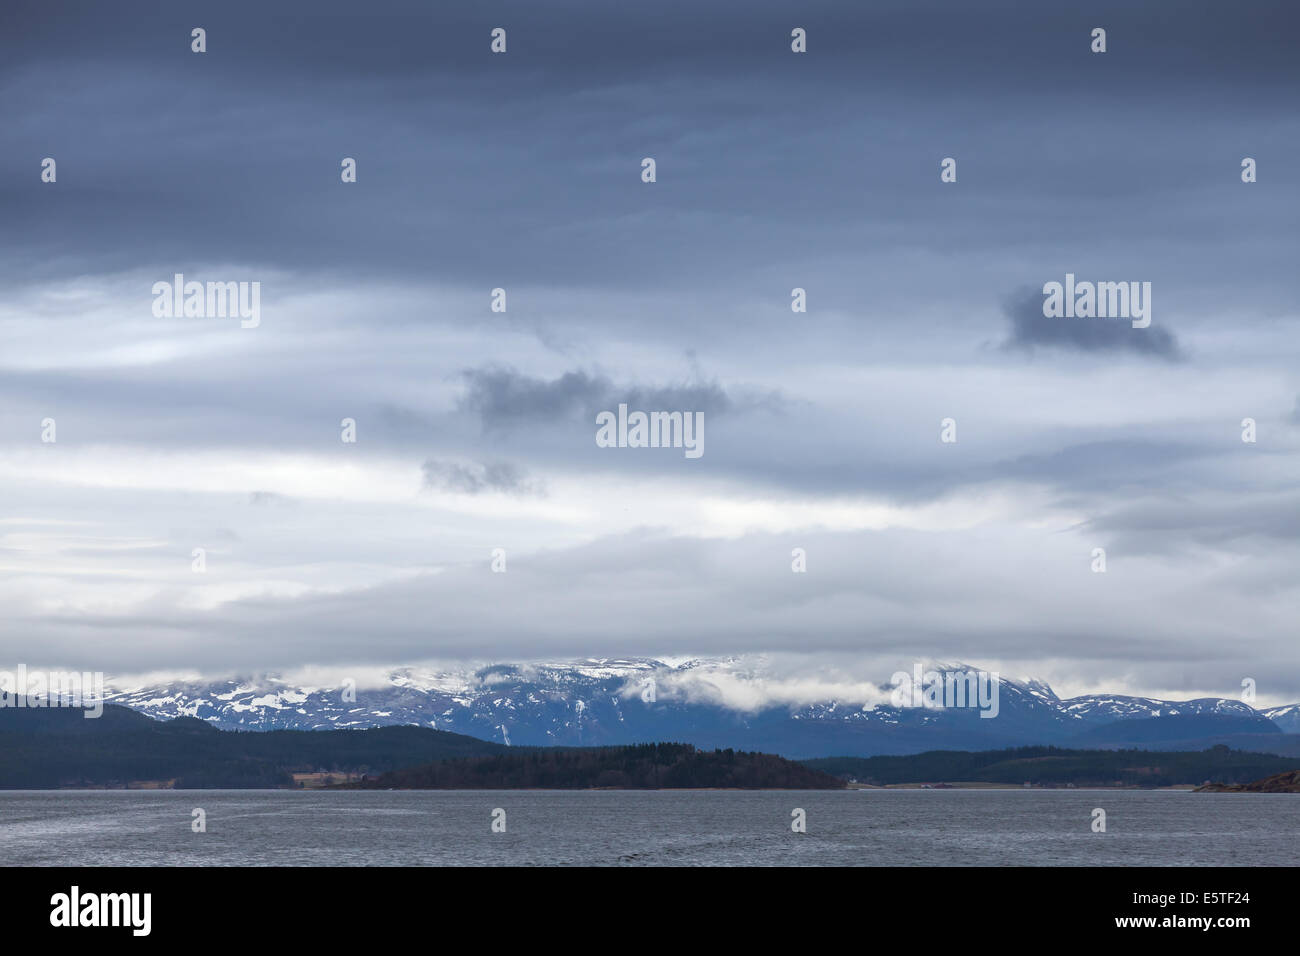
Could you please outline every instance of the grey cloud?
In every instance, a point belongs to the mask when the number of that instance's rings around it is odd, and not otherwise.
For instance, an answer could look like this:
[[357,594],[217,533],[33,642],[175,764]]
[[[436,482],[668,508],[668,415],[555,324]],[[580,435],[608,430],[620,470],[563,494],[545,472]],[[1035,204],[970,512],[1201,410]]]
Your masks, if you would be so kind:
[[545,495],[544,483],[529,477],[525,470],[509,462],[499,461],[466,464],[461,462],[430,459],[422,464],[425,487],[474,495],[486,492],[501,492],[519,495]]
[[1043,294],[1036,292],[1024,291],[1014,296],[1003,308],[1011,326],[1009,337],[1003,344],[1003,348],[1030,351],[1040,348],[1051,348],[1086,353],[1126,353],[1174,361],[1183,359],[1183,351],[1174,335],[1154,317],[1150,328],[1133,328],[1128,320],[1092,318],[1055,318],[1043,316]]
[[1250,554],[1258,550],[1249,540],[1253,538],[1283,542],[1300,541],[1300,497],[1293,494],[1265,495],[1257,492],[1243,499],[1213,501],[1163,498],[1126,504],[1087,522],[1087,529],[1116,536],[1130,552],[1186,554],[1190,547],[1215,548]]
[[[511,53],[492,57],[478,0],[319,0],[304,17],[248,0],[189,10],[170,3],[8,0],[0,40],[6,143],[0,154],[0,324],[0,490],[7,504],[0,539],[17,570],[0,630],[13,657],[37,648],[206,667],[355,659],[400,663],[435,653],[500,656],[805,649],[854,655],[870,647],[963,658],[1042,654],[1101,675],[1231,653],[1295,669],[1293,430],[1264,428],[1255,447],[1233,434],[1242,415],[1289,411],[1294,367],[1295,153],[1295,2],[1184,0],[1173,17],[1164,3],[1100,0],[1085,11],[1021,0],[913,0],[617,4],[580,0],[499,0]],[[610,535],[603,513],[654,526],[664,488],[718,499],[763,528],[837,519],[836,507],[943,500],[926,533],[742,535],[728,543]],[[1004,335],[996,306],[1015,283],[1062,276],[1067,262],[1079,276],[1141,275],[1157,289],[1153,327],[1043,318],[1037,293],[1008,305],[1006,348],[1035,355],[1023,363],[978,343]],[[174,273],[264,281],[263,324],[255,331],[150,319],[149,284]],[[708,411],[708,453],[699,460],[597,448],[592,414],[619,404]],[[168,540],[183,578],[151,573],[135,552],[110,547],[100,567],[55,558],[23,579],[23,562],[59,553],[70,526],[95,540]],[[188,553],[211,544],[212,586],[231,573],[245,598],[205,610],[189,599]],[[1095,536],[1117,550],[1103,583],[1081,568]],[[510,575],[491,575],[482,559],[488,541],[511,549]],[[1062,387],[1096,365],[1109,376],[1105,394]],[[603,500],[623,487],[654,489],[655,504]],[[95,588],[133,574],[139,600]],[[938,421],[959,418],[961,444],[939,444]],[[509,287],[510,313],[488,312],[488,289]],[[794,22],[809,28],[809,54],[788,52]],[[1088,30],[1109,28],[1106,56],[1087,53]],[[59,444],[39,445],[37,422],[58,418]],[[809,547],[810,574],[789,573],[793,546]],[[196,21],[209,28],[209,53],[188,52]],[[938,159],[958,158],[959,183],[939,183]],[[1260,183],[1239,182],[1241,156],[1259,159]],[[38,161],[57,157],[59,183],[40,183]],[[638,181],[644,155],[659,159],[659,183]],[[808,288],[809,313],[790,313],[791,287]],[[358,159],[358,183],[339,183],[341,157]],[[358,420],[359,444],[338,441],[343,416]],[[480,497],[468,502],[416,494],[425,486]],[[982,519],[982,498],[1010,502]],[[190,472],[167,468],[196,451]]]
[[[1112,47],[1101,65],[1085,51],[1089,24],[1074,13],[1005,0],[969,8],[949,3],[802,4],[812,50],[805,59],[789,53],[790,7],[776,0],[707,9],[679,0],[648,5],[505,3],[512,45],[506,57],[487,54],[486,25],[477,3],[388,0],[359,9],[341,0],[313,4],[311,17],[275,15],[258,2],[229,2],[204,10],[210,52],[189,53],[190,14],[138,1],[76,8],[18,0],[7,5],[0,64],[15,109],[0,159],[0,199],[8,223],[0,266],[16,278],[81,275],[149,264],[182,269],[231,260],[319,275],[414,276],[480,284],[501,279],[614,287],[712,288],[789,271],[792,257],[815,263],[862,246],[932,244],[955,252],[1039,242],[1066,215],[1079,242],[1113,243],[1117,218],[1147,238],[1206,226],[1150,190],[1134,169],[1158,168],[1162,187],[1207,188],[1230,161],[1204,142],[1242,142],[1285,117],[1298,69],[1289,44],[1298,12],[1272,0],[1242,3],[1236,17],[1218,17],[1213,3],[1184,3],[1175,19],[1150,6],[1111,1],[1092,8],[1110,27]],[[1230,200],[1223,215],[1250,208],[1253,243],[1190,252],[1261,286],[1275,262],[1295,259],[1281,183]],[[1125,162],[1105,165],[1075,144],[1080,127],[1123,148]],[[963,164],[959,190],[937,193],[937,159],[952,152]],[[648,193],[636,176],[647,151],[661,159],[661,181]],[[33,164],[52,151],[61,164],[58,186],[39,183]],[[342,155],[358,158],[359,182],[344,189],[336,174]],[[1206,110],[1207,89],[1232,109]],[[1220,206],[1188,205],[1221,223]],[[855,90],[857,109],[843,108],[844,90]],[[792,201],[755,203],[771,193]]]
[[[467,388],[460,407],[479,416],[485,429],[501,428],[526,423],[551,423],[580,416],[588,418],[601,410],[611,410],[622,402],[639,409],[699,411],[711,416],[725,412],[735,407],[732,398],[717,383],[692,383],[659,387],[619,386],[607,377],[582,371],[567,372],[551,380],[528,376],[508,367],[485,367],[464,372]],[[775,401],[770,395],[753,401],[770,404]]]
[[998,463],[988,470],[987,476],[1044,482],[1081,491],[1111,493],[1124,488],[1149,488],[1163,479],[1176,469],[1185,469],[1189,462],[1211,455],[1213,449],[1187,442],[1134,438],[1101,440],[1073,444],[1045,454],[1027,454]]
[[[537,80],[579,87],[583,78],[604,70],[631,77],[665,62],[717,63],[716,70],[743,67],[772,45],[784,52],[790,36],[789,5],[779,0],[750,0],[737,17],[732,4],[706,8],[686,0],[663,0],[653,5],[603,5],[584,0],[554,0],[543,8],[523,0],[501,0],[497,7],[512,29],[509,63],[492,62],[485,55],[487,25],[475,0],[448,0],[433,8],[421,0],[382,0],[360,10],[343,0],[319,0],[311,17],[273,15],[259,0],[230,0],[203,12],[211,40],[208,58],[225,62],[253,83],[310,69],[328,69],[349,77],[384,75],[410,82],[426,75],[489,74],[509,69],[541,72]],[[870,5],[845,5],[834,0],[810,0],[799,5],[800,21],[834,71],[908,70],[909,77],[939,85],[957,76],[988,84],[1007,81],[1019,71],[1043,69],[1045,83],[1068,84],[1058,67],[1061,56],[1087,55],[1087,31],[1093,22],[1105,22],[1113,35],[1108,71],[1087,76],[1088,84],[1116,85],[1139,78],[1188,84],[1200,75],[1170,71],[1193,57],[1243,85],[1296,76],[1297,69],[1288,40],[1296,26],[1296,8],[1283,0],[1243,0],[1230,18],[1214,0],[1185,0],[1171,19],[1159,3],[1095,0],[1083,21],[1069,7],[1028,6],[1018,0],[987,0],[976,8],[934,0],[880,0]],[[77,5],[77,17],[66,15],[73,3],[44,0],[9,0],[0,48],[10,69],[58,52],[115,66],[151,55],[169,64],[188,63],[188,18],[147,0],[123,0],[109,8]],[[997,71],[986,71],[991,48],[999,54]],[[932,48],[942,49],[942,57],[916,57]],[[1141,37],[1140,54],[1130,39]],[[939,43],[944,36],[965,42]]]
[[249,504],[256,506],[288,506],[295,503],[294,499],[288,496],[272,492],[257,490],[249,493]]
[[523,375],[509,368],[498,367],[467,370],[464,375],[468,388],[461,401],[462,408],[480,415],[485,428],[531,421],[549,422],[583,413],[601,402],[613,386],[607,380],[581,372],[569,372],[549,381]]
[[[1238,656],[1241,631],[1267,605],[1282,619],[1280,600],[1262,606],[1249,581],[1224,582],[1212,562],[1175,567],[1147,562],[1128,574],[1121,555],[1107,578],[1106,600],[1100,603],[1086,560],[1092,543],[1086,536],[1003,554],[994,562],[979,542],[960,532],[803,532],[797,535],[750,534],[738,540],[682,539],[642,530],[563,550],[512,554],[509,575],[492,574],[484,560],[444,566],[439,573],[361,588],[240,599],[223,605],[220,616],[201,615],[189,607],[161,605],[153,615],[47,615],[38,620],[14,616],[0,624],[1,647],[39,638],[52,659],[85,660],[108,671],[154,666],[277,667],[364,659],[407,663],[440,654],[497,661],[594,654],[718,654],[792,651],[860,657],[885,653],[986,660],[1067,656],[1095,669],[1108,660],[1213,666]],[[1281,642],[1266,642],[1251,658],[1285,661],[1276,678],[1300,686],[1300,668]],[[794,545],[807,549],[809,573],[792,575],[788,562]],[[267,617],[276,622],[276,641],[266,641]],[[944,601],[933,601],[935,581],[942,581]],[[163,645],[156,638],[163,633],[179,636]],[[99,635],[83,644],[76,634]],[[1155,603],[1162,614],[1143,613]]]

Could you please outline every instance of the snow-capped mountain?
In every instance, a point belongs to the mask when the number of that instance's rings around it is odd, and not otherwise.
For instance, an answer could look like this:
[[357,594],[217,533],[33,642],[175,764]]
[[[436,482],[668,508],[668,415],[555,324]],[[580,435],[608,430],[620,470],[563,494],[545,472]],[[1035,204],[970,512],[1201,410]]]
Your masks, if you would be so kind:
[[[275,677],[111,688],[106,699],[160,719],[191,715],[222,728],[250,730],[353,728],[412,723],[514,745],[592,745],[674,740],[703,746],[763,750],[794,757],[907,752],[934,749],[981,749],[1035,743],[1069,744],[1075,737],[1125,740],[1152,727],[1143,720],[1161,720],[1165,733],[1151,739],[1170,739],[1169,727],[1187,727],[1172,736],[1199,737],[1227,734],[1272,734],[1300,732],[1300,704],[1259,711],[1237,700],[1211,698],[1182,702],[1110,694],[1061,699],[1042,681],[997,680],[996,719],[981,718],[979,706],[953,707],[895,706],[891,686],[837,686],[829,699],[808,701],[806,687],[796,694],[739,661],[623,659],[493,666],[465,670],[402,668],[360,687],[343,680],[326,686],[305,686]],[[967,671],[962,664],[935,665],[942,674]],[[1098,729],[1122,721],[1125,727],[1098,737]]]
[[1292,734],[1300,733],[1300,704],[1291,704],[1283,706],[1271,708],[1260,711],[1261,714],[1274,723],[1285,733]]
[[1141,697],[1101,695],[1075,698],[1061,702],[1062,709],[1091,723],[1106,723],[1118,720],[1195,715],[1216,715],[1248,718],[1262,716],[1263,713],[1240,701],[1221,698],[1203,698],[1178,702]]

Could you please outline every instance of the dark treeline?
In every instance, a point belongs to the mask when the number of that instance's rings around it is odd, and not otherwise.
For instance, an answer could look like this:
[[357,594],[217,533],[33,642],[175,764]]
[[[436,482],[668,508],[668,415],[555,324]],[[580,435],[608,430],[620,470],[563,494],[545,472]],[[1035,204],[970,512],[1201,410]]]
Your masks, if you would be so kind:
[[[680,743],[611,748],[551,750],[512,747],[411,725],[359,730],[242,732],[222,731],[192,717],[160,722],[125,708],[108,705],[100,718],[86,719],[79,710],[55,708],[0,708],[0,789],[43,789],[153,784],[181,788],[276,788],[293,786],[292,773],[323,771],[366,775],[386,781],[367,786],[471,788],[552,787],[558,788],[631,787],[807,788],[844,786],[842,781],[776,756],[732,751],[701,752]],[[406,767],[402,782],[379,776]]]
[[1042,745],[983,752],[935,751],[908,756],[844,757],[814,759],[803,762],[808,766],[836,776],[878,786],[908,783],[976,782],[1060,786],[1135,786],[1152,787],[1201,784],[1207,780],[1229,783],[1245,783],[1296,768],[1297,758],[1235,751],[1221,745],[1203,751],[1075,750]]
[[[516,748],[426,728],[399,726],[362,730],[241,732],[220,731],[192,717],[160,722],[125,708],[108,705],[99,719],[85,719],[77,709],[0,708],[0,788],[118,787],[147,782],[181,788],[263,788],[292,786],[292,773],[320,771],[371,776],[365,786],[407,788],[801,788],[839,786],[849,778],[871,784],[979,782],[1055,786],[1166,786],[1204,783],[1242,784],[1296,769],[1296,758],[1230,750],[1222,745],[1204,751],[1081,750],[1042,746],[983,752],[939,751],[907,756],[823,758],[796,763],[771,755],[725,750],[708,752],[678,743],[582,749]],[[392,778],[380,775],[413,767]]]
[[292,772],[376,773],[439,759],[505,751],[505,746],[461,735],[408,725],[362,730],[243,732],[221,731],[193,717],[160,722],[125,708],[108,705],[100,718],[85,719],[80,710],[61,708],[0,708],[0,789],[43,789],[77,787],[118,787],[145,781],[169,781],[177,788],[264,788],[292,786]]
[[686,744],[658,743],[630,746],[579,749],[516,751],[490,756],[448,760],[387,774],[343,787],[369,789],[579,789],[602,788],[653,789],[661,788],[808,789],[843,788],[844,781],[775,755],[727,750],[702,751]]

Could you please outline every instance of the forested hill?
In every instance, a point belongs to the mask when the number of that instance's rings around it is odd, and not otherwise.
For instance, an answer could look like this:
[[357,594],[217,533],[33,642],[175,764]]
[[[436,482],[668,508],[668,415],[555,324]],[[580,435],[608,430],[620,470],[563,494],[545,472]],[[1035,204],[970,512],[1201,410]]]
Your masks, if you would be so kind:
[[1197,788],[1197,792],[1260,793],[1300,793],[1300,771],[1289,771],[1244,784],[1236,783],[1229,784],[1219,783],[1208,784]]
[[452,757],[489,754],[506,749],[503,745],[427,728],[395,726],[362,730],[243,732],[222,731],[189,716],[161,722],[122,707],[107,704],[99,718],[86,719],[81,710],[66,708],[0,707],[0,789],[152,786],[182,788],[269,788],[293,786],[295,772],[379,773],[392,769]]
[[686,744],[661,743],[615,747],[562,750],[512,751],[491,756],[454,759],[394,772],[343,787],[357,789],[576,789],[603,788],[641,789],[700,788],[751,789],[842,789],[844,781],[775,755],[727,750],[703,751]]
[[971,782],[1043,786],[1157,787],[1201,784],[1208,780],[1240,784],[1295,768],[1297,758],[1237,751],[1221,745],[1197,751],[1080,750],[1043,746],[978,752],[938,751],[902,756],[820,758],[805,762],[809,767],[863,784],[882,786],[905,784]]

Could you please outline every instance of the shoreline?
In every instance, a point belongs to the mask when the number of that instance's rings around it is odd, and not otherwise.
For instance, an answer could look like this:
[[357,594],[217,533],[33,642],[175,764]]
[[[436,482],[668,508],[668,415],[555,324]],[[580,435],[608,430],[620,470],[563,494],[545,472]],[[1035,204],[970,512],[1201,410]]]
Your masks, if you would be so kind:
[[[178,792],[269,793],[374,792],[556,792],[721,792],[732,793],[755,792],[826,793],[856,791],[895,791],[908,790],[963,791],[993,790],[1000,791],[1057,791],[1066,792],[1129,791],[1158,792],[1162,791],[1195,792],[1201,788],[1191,784],[1162,787],[1106,786],[1034,786],[973,782],[958,782],[941,784],[906,783],[881,786],[855,783],[842,787],[791,788],[775,787],[679,787],[483,787],[479,788],[359,787],[345,784],[319,787],[212,788],[182,788],[158,786],[97,786],[42,788],[2,788],[0,793]],[[1238,790],[1226,790],[1221,792],[1257,792]]]
[[882,785],[855,783],[848,784],[848,790],[976,790],[1089,791],[1194,791],[1198,785],[1190,784],[1183,784],[1155,787],[1112,785],[1034,785],[1027,787],[1022,784],[991,783],[978,781],[958,781],[937,783],[905,783]]

